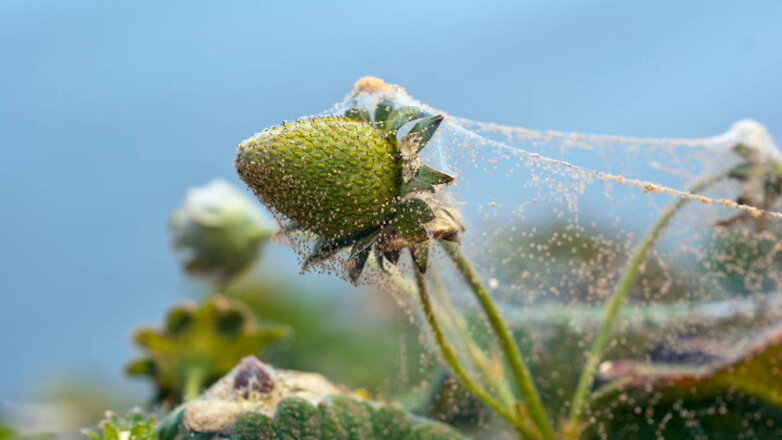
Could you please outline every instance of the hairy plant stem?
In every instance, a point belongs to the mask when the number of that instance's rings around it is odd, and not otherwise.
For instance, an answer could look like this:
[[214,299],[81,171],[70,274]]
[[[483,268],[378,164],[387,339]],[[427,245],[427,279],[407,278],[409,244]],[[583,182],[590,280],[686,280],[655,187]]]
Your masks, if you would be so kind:
[[508,326],[502,317],[488,292],[481,282],[473,267],[463,254],[460,245],[450,242],[440,241],[443,248],[452,260],[477,299],[488,319],[498,339],[499,345],[505,355],[509,364],[521,396],[529,412],[530,416],[537,426],[545,440],[554,440],[554,433],[550,421],[520,350]]
[[[563,436],[567,439],[576,439],[580,434],[581,419],[589,390],[594,380],[595,374],[610,339],[614,324],[620,312],[625,299],[636,279],[647,254],[676,213],[685,203],[688,199],[680,197],[668,206],[637,248],[628,263],[622,276],[616,284],[614,291],[605,306],[601,319],[601,324],[581,374],[573,396],[568,420],[563,429]],[[694,182],[689,189],[689,193],[698,193],[725,177],[727,173],[719,173]]]
[[183,401],[186,402],[196,399],[199,395],[205,379],[205,369],[198,365],[190,365],[185,371],[185,380],[183,390]]
[[433,306],[423,276],[418,271],[414,271],[419,296],[425,317],[433,333],[435,341],[444,360],[469,391],[490,407],[513,426],[523,438],[536,439],[540,437],[525,424],[518,415],[509,410],[476,383],[461,364],[454,348],[449,344],[435,315]]
[[481,348],[471,336],[467,323],[463,315],[459,313],[450,298],[447,294],[435,271],[431,270],[427,274],[434,287],[434,294],[445,313],[447,324],[456,329],[461,338],[463,344],[473,363],[482,374],[489,386],[493,388],[501,402],[510,408],[516,408],[515,399],[508,383],[501,358],[494,358],[495,353],[491,353],[491,359]]
[[[455,328],[467,353],[472,361],[472,365],[479,370],[489,386],[494,388],[500,401],[510,410],[516,411],[516,404],[515,399],[506,379],[501,361],[498,365],[486,355],[471,335],[464,317],[456,308],[450,298],[445,292],[442,283],[436,275],[436,271],[430,270],[427,275],[434,287],[434,295],[441,306],[441,311],[439,321],[443,323],[446,328]],[[387,274],[392,285],[396,289],[412,298],[417,297],[417,289],[393,267],[381,269],[374,258],[367,261],[367,266],[377,270],[382,270]]]

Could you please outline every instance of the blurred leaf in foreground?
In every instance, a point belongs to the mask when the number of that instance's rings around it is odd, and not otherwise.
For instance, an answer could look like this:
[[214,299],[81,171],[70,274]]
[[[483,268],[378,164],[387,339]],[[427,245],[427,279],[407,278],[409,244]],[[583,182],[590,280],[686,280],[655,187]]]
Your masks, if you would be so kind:
[[251,356],[243,360],[234,370],[215,384],[198,399],[183,405],[162,421],[158,429],[161,440],[188,438],[210,439],[227,438],[239,440],[250,439],[325,439],[340,439],[457,440],[465,438],[447,425],[411,416],[396,406],[363,399],[332,383],[319,374],[276,369]]
[[203,387],[210,385],[233,368],[235,364],[245,356],[260,354],[264,348],[285,338],[288,333],[287,327],[276,325],[259,326],[252,314],[241,302],[214,295],[200,306],[189,302],[174,307],[169,311],[163,328],[142,328],[136,331],[133,339],[145,352],[145,357],[132,361],[127,367],[128,375],[150,377],[157,388],[156,401],[171,405],[196,397]]
[[90,440],[153,440],[157,438],[155,431],[155,419],[147,416],[138,410],[133,410],[129,415],[123,417],[111,412],[107,412],[104,420],[100,423],[96,429],[86,429],[82,432]]

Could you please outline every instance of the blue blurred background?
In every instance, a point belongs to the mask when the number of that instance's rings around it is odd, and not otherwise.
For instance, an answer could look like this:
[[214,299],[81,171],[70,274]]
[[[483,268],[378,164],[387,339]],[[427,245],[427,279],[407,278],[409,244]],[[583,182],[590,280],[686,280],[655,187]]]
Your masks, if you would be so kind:
[[[0,9],[0,269],[0,401],[24,401],[49,378],[80,374],[123,385],[122,366],[133,351],[129,335],[136,324],[157,322],[166,308],[195,289],[181,274],[168,245],[167,214],[179,204],[186,189],[220,176],[236,181],[232,165],[234,146],[243,138],[267,126],[326,109],[343,97],[358,77],[371,74],[402,85],[416,98],[457,116],[529,127],[642,136],[705,136],[723,132],[735,120],[749,116],[765,123],[778,140],[782,133],[782,1],[657,1],[641,2],[583,0],[478,2],[258,2],[136,1],[132,2],[3,0]],[[276,248],[266,269],[296,275],[297,269],[292,251]]]

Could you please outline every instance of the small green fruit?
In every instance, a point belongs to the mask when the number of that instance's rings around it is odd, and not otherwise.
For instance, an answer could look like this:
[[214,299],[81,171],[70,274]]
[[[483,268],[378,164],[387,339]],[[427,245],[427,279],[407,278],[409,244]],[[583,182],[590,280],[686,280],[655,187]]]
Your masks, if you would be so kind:
[[[343,117],[336,116],[301,120],[289,125],[268,129],[240,144],[235,164],[241,178],[268,207],[292,222],[286,230],[299,229],[318,235],[318,240],[303,266],[327,259],[345,248],[351,247],[348,270],[351,281],[356,284],[371,253],[375,253],[382,268],[385,260],[395,265],[402,250],[409,249],[418,271],[426,271],[429,240],[436,239],[457,241],[463,228],[457,213],[436,199],[420,197],[420,193],[435,192],[436,186],[453,182],[453,177],[422,164],[418,155],[434,135],[445,117],[429,115],[417,107],[394,108],[392,101],[381,101],[372,114],[365,108],[355,107],[346,111]],[[413,127],[399,140],[397,135],[409,122]]]
[[241,178],[251,187],[258,197],[272,208],[311,231],[335,241],[342,240],[364,232],[385,221],[390,214],[399,195],[402,182],[402,165],[396,158],[397,154],[395,146],[368,123],[344,118],[321,118],[301,121],[266,131],[240,145],[236,165]]

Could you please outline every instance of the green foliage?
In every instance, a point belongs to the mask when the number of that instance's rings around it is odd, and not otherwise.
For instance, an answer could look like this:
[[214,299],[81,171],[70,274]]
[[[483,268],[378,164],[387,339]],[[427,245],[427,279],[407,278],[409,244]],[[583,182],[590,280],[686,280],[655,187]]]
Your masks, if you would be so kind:
[[126,368],[129,375],[151,378],[157,389],[156,401],[173,405],[180,402],[186,392],[191,399],[204,387],[213,383],[228,372],[245,356],[261,353],[264,348],[285,338],[288,332],[286,327],[275,325],[259,326],[249,310],[240,302],[219,296],[213,296],[199,306],[192,303],[186,303],[172,308],[167,315],[164,327],[159,329],[143,328],[136,332],[134,340],[145,352],[145,357],[131,362]]
[[275,424],[270,418],[263,414],[250,412],[241,415],[235,423],[230,436],[231,440],[244,440],[273,439],[277,438],[275,431]]
[[335,410],[328,415],[336,418],[335,422],[345,428],[347,436],[347,440],[357,440],[371,438],[374,431],[372,423],[372,408],[364,402],[345,396],[338,396],[332,396],[330,404]]
[[603,376],[615,381],[609,386],[618,390],[630,388],[654,389],[656,394],[672,400],[680,398],[718,396],[730,392],[738,391],[770,404],[782,407],[782,339],[782,327],[766,334],[751,345],[720,362],[705,366],[645,364],[629,362],[615,362],[603,370]]
[[3,422],[4,421],[0,420],[0,440],[9,440],[15,437],[15,433],[11,428],[10,426],[6,426]]
[[404,440],[409,437],[412,429],[412,424],[407,413],[400,409],[389,405],[383,405],[376,408],[372,414],[372,422],[374,434],[376,438],[386,440]]
[[[373,403],[344,395],[334,395],[321,402],[317,407],[301,398],[285,398],[277,405],[275,416],[271,418],[260,412],[249,411],[239,415],[230,428],[230,432],[218,433],[188,431],[180,438],[223,436],[227,435],[233,440],[263,439],[274,440],[431,440],[462,440],[463,436],[445,424],[412,418],[403,410],[387,405]],[[169,440],[173,438],[160,436],[162,440]]]
[[778,407],[761,403],[752,397],[742,393],[730,393],[712,398],[699,398],[694,396],[686,399],[656,399],[649,395],[637,395],[628,393],[627,400],[617,401],[603,412],[598,413],[595,421],[581,437],[586,440],[608,439],[617,440],[699,439],[720,440],[750,439],[755,440],[776,440],[782,438],[782,410]]
[[111,413],[107,413],[106,418],[99,424],[97,429],[83,431],[85,435],[89,440],[157,440],[157,435],[155,431],[155,420],[139,411],[135,411],[125,416],[121,416]]
[[[365,295],[347,294],[322,288],[300,289],[291,284],[273,281],[267,278],[235,284],[226,294],[243,302],[262,320],[271,319],[295,329],[295,336],[269,348],[265,353],[272,364],[291,369],[305,371],[318,371],[337,382],[353,388],[361,388],[376,392],[389,393],[389,378],[404,370],[412,381],[424,380],[425,372],[421,372],[418,361],[423,349],[418,342],[418,329],[401,322],[400,311],[385,295]],[[408,353],[407,363],[400,365],[398,354],[402,350]],[[370,308],[372,313],[362,313]]]
[[[412,428],[427,422],[391,405],[366,400],[347,394],[319,374],[276,369],[252,357],[247,357],[199,398],[184,404],[165,417],[158,428],[159,440],[183,440],[193,438],[213,438],[289,440],[375,440],[412,439]],[[434,432],[452,435],[446,438],[461,438],[458,433],[438,424]]]
[[160,440],[174,440],[180,432],[182,425],[185,412],[185,408],[180,406],[163,417],[157,428],[158,438]]
[[603,377],[614,380],[602,390],[592,409],[597,421],[590,431],[594,437],[597,431],[607,431],[619,438],[637,439],[656,438],[649,435],[653,430],[665,438],[695,438],[699,435],[712,439],[750,438],[755,439],[776,439],[782,437],[782,376],[779,371],[782,366],[782,327],[764,335],[748,347],[728,356],[722,361],[706,366],[686,365],[644,364],[629,362],[615,362],[603,371]]
[[293,398],[284,399],[278,406],[275,416],[275,423],[277,427],[277,438],[280,440],[320,440],[322,431],[321,424],[321,420],[318,409],[309,402],[301,398]]

